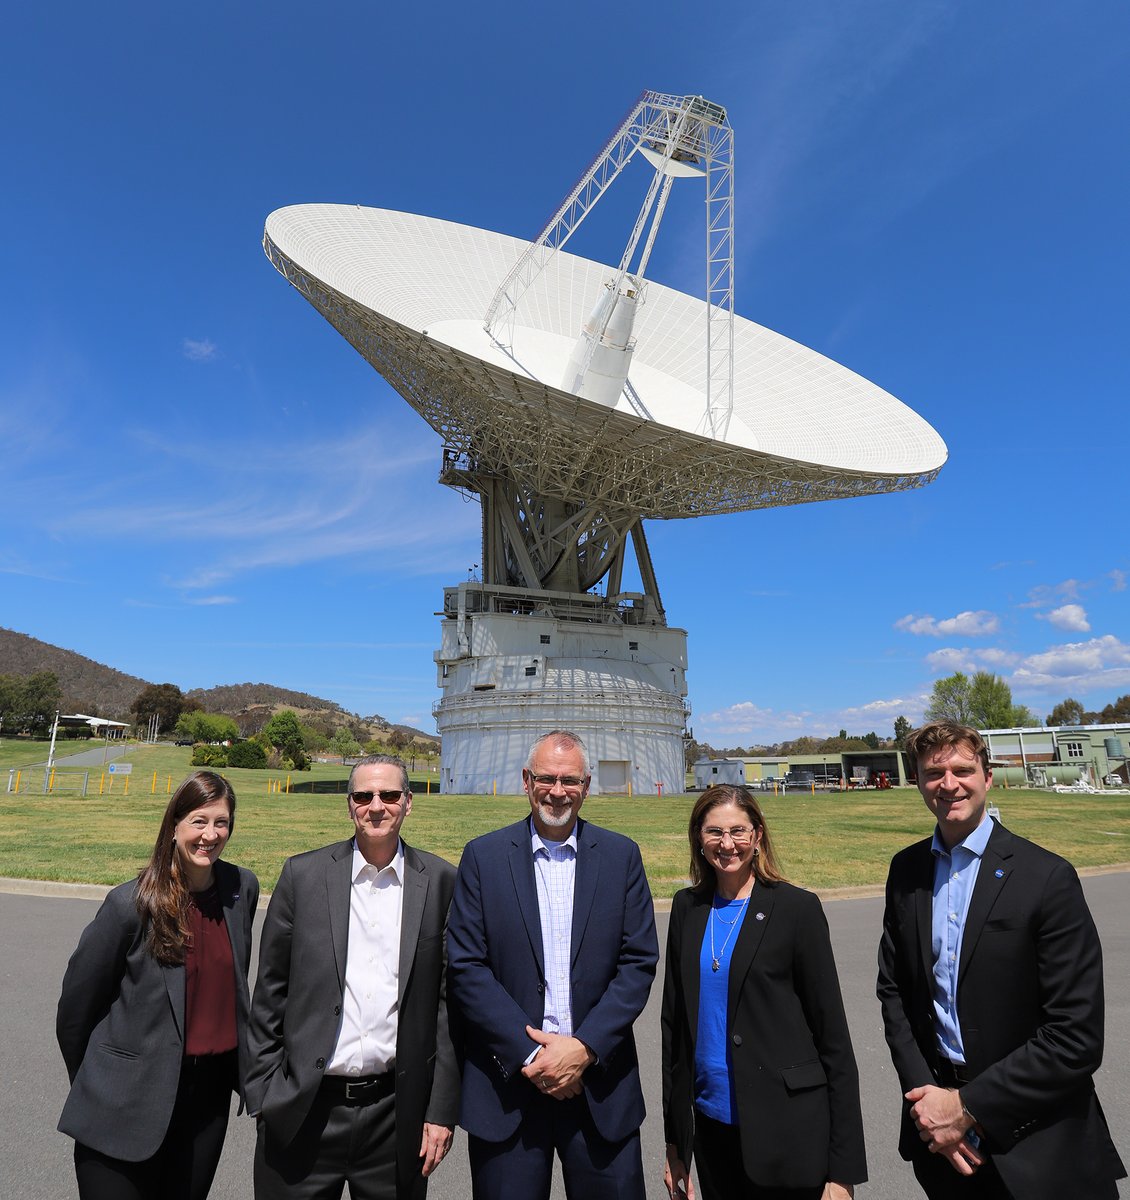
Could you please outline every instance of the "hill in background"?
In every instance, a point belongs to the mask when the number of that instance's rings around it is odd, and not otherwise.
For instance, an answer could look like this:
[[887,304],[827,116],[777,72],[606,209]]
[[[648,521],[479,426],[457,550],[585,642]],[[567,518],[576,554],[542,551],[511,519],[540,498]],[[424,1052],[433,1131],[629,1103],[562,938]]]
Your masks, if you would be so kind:
[[[130,721],[130,706],[141,690],[152,681],[129,675],[73,652],[16,631],[0,628],[0,674],[26,676],[44,670],[53,672],[59,681],[65,710]],[[208,712],[225,714],[235,719],[245,737],[258,731],[275,712],[288,708],[296,713],[302,722],[330,736],[345,727],[362,743],[372,738],[382,738],[397,729],[414,739],[438,743],[436,736],[402,725],[394,725],[379,715],[360,717],[325,699],[264,683],[243,683],[189,691],[185,695],[199,702]]]
[[26,676],[41,671],[51,671],[57,676],[62,692],[65,711],[128,720],[130,705],[148,681],[119,671],[74,652],[57,647],[16,631],[0,628],[0,674]]

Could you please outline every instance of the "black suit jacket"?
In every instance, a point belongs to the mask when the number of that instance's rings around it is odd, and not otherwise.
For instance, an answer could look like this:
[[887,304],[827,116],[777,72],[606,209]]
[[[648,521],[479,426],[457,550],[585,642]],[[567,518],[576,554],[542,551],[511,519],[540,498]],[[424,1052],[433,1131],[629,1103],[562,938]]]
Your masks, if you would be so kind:
[[[1065,860],[995,824],[980,866],[963,933],[959,965],[957,1008],[971,1083],[961,1088],[962,1099],[984,1129],[986,1144],[1006,1185],[1013,1195],[1031,1197],[1114,1196],[1114,1180],[1125,1175],[1095,1093],[1092,1076],[1101,1063],[1105,1033],[1101,945],[1074,869]],[[929,838],[902,851],[891,861],[877,979],[886,1035],[902,1090],[935,1083],[938,1060],[932,992],[931,920],[934,861]],[[905,1159],[927,1152],[904,1105],[899,1150]]]
[[[264,922],[249,1037],[252,1062],[247,1083],[248,1108],[263,1117],[270,1137],[283,1146],[295,1139],[311,1107],[337,1040],[345,985],[353,844],[351,840],[290,858],[284,865]],[[458,1108],[458,1071],[448,1029],[445,995],[446,926],[456,869],[438,857],[406,846],[401,918],[396,1063],[397,1188],[402,1197],[422,1192],[419,1151],[424,1122],[455,1126]]]
[[[146,931],[136,908],[137,880],[114,887],[83,934],[64,974],[55,1030],[72,1085],[57,1128],[81,1143],[113,1158],[140,1162],[156,1152],[167,1132],[176,1096],[184,1048],[185,980],[184,966],[162,966],[147,949]],[[252,939],[252,924],[259,894],[258,882],[251,872],[220,860],[215,863],[215,878],[231,943],[235,972],[240,1092],[243,1096],[247,1065],[246,1039],[249,1005],[247,979]]]
[[[750,1180],[763,1187],[795,1188],[816,1186],[828,1180],[856,1184],[867,1179],[857,1071],[826,922],[820,902],[814,894],[786,883],[756,884],[732,953],[729,976],[727,1024],[743,1163]],[[713,899],[713,892],[686,889],[675,896],[669,924],[662,1012],[664,1119],[666,1141],[675,1145],[684,1164],[690,1165],[693,1139],[693,1095],[700,986],[700,954]]]
[[[464,850],[450,923],[450,993],[460,1026],[464,1062],[460,1124],[471,1134],[491,1142],[504,1141],[532,1114],[536,1092],[520,1070],[534,1046],[524,1027],[540,1028],[544,1013],[545,974],[542,935],[528,819],[471,841]],[[598,1133],[610,1142],[620,1140],[640,1128],[645,1112],[632,1027],[647,1001],[659,957],[653,907],[638,847],[626,837],[578,820],[571,949],[571,1004],[574,1032],[598,1057],[582,1076],[583,1092]]]

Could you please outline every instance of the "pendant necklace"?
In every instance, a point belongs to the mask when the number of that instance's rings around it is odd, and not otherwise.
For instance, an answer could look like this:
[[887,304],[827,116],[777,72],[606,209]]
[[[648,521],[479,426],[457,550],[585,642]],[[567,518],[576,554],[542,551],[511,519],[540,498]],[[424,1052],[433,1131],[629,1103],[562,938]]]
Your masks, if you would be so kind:
[[721,960],[725,954],[728,943],[748,904],[750,895],[743,900],[741,908],[732,921],[728,922],[719,917],[718,920],[724,925],[728,924],[730,928],[719,951],[715,952],[714,922],[717,912],[713,902],[711,908],[710,933],[711,945],[711,968],[713,972],[719,972],[721,964]]

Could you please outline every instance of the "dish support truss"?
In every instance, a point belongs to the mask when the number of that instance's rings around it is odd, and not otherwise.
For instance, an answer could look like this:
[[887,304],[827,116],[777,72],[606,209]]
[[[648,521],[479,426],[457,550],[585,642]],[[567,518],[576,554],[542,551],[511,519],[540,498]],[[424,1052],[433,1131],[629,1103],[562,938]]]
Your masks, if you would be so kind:
[[648,216],[658,197],[654,219],[643,250],[638,274],[644,274],[674,174],[704,175],[706,187],[706,377],[702,385],[708,401],[698,431],[712,439],[725,440],[733,407],[734,221],[734,143],[725,108],[697,96],[673,96],[645,90],[560,205],[541,232],[512,267],[495,294],[485,316],[484,329],[503,348],[512,352],[516,316],[524,294],[638,151],[642,151],[657,170],[611,286],[614,296],[628,271]]

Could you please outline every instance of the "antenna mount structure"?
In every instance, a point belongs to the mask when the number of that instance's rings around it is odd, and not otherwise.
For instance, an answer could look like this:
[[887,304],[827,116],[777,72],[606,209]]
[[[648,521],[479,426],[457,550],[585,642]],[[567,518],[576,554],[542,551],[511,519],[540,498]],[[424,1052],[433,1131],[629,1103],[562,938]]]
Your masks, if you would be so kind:
[[[434,429],[442,440],[441,482],[480,499],[482,548],[469,579],[445,590],[440,645],[434,656],[442,698],[433,709],[442,739],[442,790],[464,792],[517,791],[527,748],[547,728],[574,728],[589,746],[597,792],[683,791],[687,633],[668,624],[642,523],[898,491],[931,482],[947,458],[942,438],[907,406],[846,368],[734,313],[733,133],[723,108],[700,97],[644,92],[533,242],[413,214],[329,203],[280,209],[267,219],[263,245],[270,261]],[[645,277],[674,180],[697,177],[705,188],[705,290],[699,299]],[[587,214],[637,154],[653,169],[646,193],[615,267],[578,257],[564,248]],[[627,590],[629,553],[634,561],[639,590]],[[707,576],[727,564],[687,564]]]

